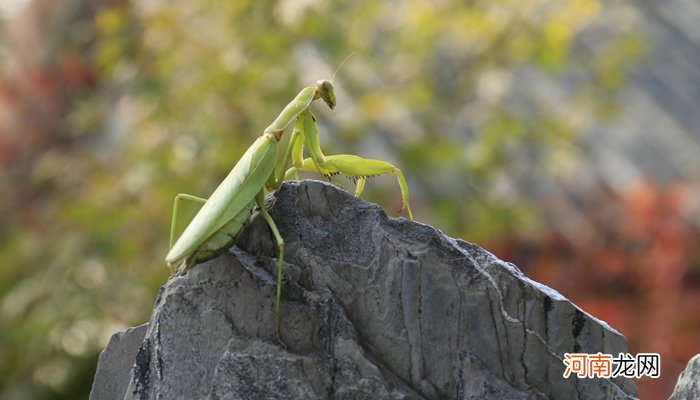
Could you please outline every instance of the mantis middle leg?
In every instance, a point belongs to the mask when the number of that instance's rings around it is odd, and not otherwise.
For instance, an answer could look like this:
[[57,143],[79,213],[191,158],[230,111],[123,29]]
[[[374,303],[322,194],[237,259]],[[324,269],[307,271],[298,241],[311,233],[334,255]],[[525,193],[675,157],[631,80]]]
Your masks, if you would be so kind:
[[194,202],[200,204],[206,204],[207,199],[202,198],[195,196],[181,193],[176,195],[174,202],[171,224],[169,245],[169,249],[173,247],[174,236],[177,218],[178,205],[180,200],[186,200]]

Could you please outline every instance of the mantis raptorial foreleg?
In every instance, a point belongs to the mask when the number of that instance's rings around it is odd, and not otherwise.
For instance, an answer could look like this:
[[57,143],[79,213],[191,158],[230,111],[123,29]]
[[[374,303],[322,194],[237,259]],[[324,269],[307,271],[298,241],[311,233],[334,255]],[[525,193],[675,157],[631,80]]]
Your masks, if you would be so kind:
[[332,156],[326,156],[324,160],[320,162],[316,161],[311,158],[304,159],[302,163],[293,167],[288,170],[287,175],[299,172],[316,172],[319,167],[322,174],[328,176],[340,173],[348,176],[357,180],[356,185],[355,195],[359,196],[363,190],[366,178],[381,175],[396,175],[402,196],[402,207],[399,212],[405,209],[408,213],[410,219],[413,219],[409,203],[409,193],[405,179],[401,171],[390,163],[380,160],[366,159],[353,155],[334,155]]
[[[317,172],[325,176],[341,173],[356,180],[355,196],[359,196],[363,191],[366,178],[378,175],[396,175],[402,196],[402,210],[407,210],[410,219],[413,219],[409,203],[409,193],[405,179],[401,171],[390,163],[380,160],[366,159],[353,155],[341,155],[325,156],[321,150],[316,121],[312,113],[307,110],[300,114],[295,125],[295,141],[290,143],[293,167],[289,169],[285,175],[285,179],[300,172]],[[299,144],[302,140],[310,157],[302,159],[302,148]]]
[[359,197],[363,191],[366,180],[366,177],[358,177],[356,181],[356,188],[354,194],[357,197]]

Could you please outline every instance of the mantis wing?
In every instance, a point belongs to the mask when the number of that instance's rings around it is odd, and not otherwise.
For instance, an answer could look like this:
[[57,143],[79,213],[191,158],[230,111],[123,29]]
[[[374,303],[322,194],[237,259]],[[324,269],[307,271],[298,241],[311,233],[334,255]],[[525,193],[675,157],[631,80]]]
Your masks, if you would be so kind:
[[250,204],[263,187],[268,178],[274,171],[276,151],[276,140],[268,135],[263,135],[254,142],[198,212],[171,249],[166,257],[166,262],[172,264],[192,254],[195,249]]

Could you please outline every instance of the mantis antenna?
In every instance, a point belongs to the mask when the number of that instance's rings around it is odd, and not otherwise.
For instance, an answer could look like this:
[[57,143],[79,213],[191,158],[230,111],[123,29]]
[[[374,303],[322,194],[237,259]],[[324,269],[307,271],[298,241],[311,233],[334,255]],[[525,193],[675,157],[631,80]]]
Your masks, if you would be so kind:
[[354,52],[350,52],[345,58],[339,65],[333,74],[330,80],[330,81],[332,84],[337,73],[340,69],[354,54]]

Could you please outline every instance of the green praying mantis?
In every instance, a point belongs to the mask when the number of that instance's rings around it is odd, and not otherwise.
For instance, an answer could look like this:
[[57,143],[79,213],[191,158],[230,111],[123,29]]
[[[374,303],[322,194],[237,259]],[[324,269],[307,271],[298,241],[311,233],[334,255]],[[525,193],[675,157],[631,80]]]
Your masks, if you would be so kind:
[[[359,196],[363,190],[366,178],[377,175],[389,174],[397,177],[402,197],[402,209],[408,211],[409,219],[413,219],[409,204],[409,192],[402,172],[390,163],[378,160],[366,159],[353,155],[324,155],[320,147],[317,124],[314,116],[309,109],[312,102],[321,98],[331,110],[336,106],[336,99],[332,82],[320,79],[315,86],[306,87],[286,106],[275,120],[265,129],[263,134],[250,146],[230,172],[208,199],[186,194],[179,194],[175,197],[170,234],[170,249],[166,257],[167,264],[171,268],[184,261],[186,269],[213,258],[232,246],[253,212],[254,206],[258,205],[260,214],[269,226],[279,250],[275,311],[275,331],[278,341],[282,343],[280,331],[280,305],[284,250],[284,241],[275,223],[265,208],[264,200],[265,190],[274,191],[287,179],[292,176],[298,177],[298,172],[318,172],[327,177],[340,173],[356,181],[355,195]],[[178,206],[182,199],[203,205],[173,245]],[[277,145],[285,130],[295,120],[292,136],[284,155],[277,160]],[[304,158],[304,148],[310,157]],[[286,170],[291,156],[291,167]]]

